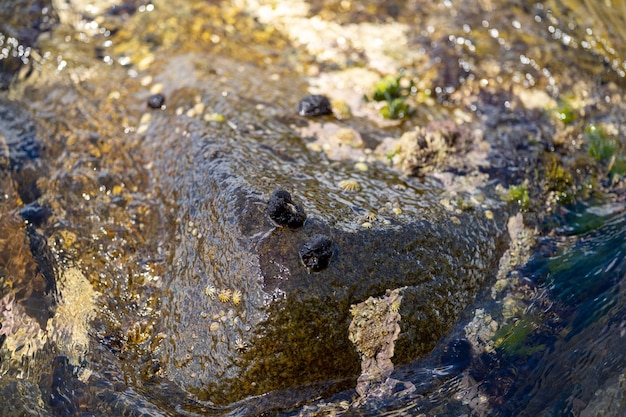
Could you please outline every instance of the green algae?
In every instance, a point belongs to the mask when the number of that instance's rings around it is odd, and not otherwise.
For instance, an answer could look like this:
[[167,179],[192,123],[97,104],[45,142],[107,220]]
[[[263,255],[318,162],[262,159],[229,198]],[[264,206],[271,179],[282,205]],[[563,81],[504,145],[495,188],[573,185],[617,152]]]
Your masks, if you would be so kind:
[[548,164],[545,170],[545,186],[547,191],[551,192],[558,204],[567,204],[573,202],[575,197],[574,179],[566,167],[560,162],[558,158],[554,157],[548,159]]
[[381,115],[385,118],[394,120],[398,119],[402,119],[412,114],[415,110],[405,101],[413,92],[415,85],[413,80],[408,81],[408,84],[403,82],[404,74],[396,76],[387,75],[381,80],[377,82],[373,89],[371,99],[378,102],[385,102],[386,104],[379,110]]
[[589,123],[585,128],[584,137],[588,147],[588,153],[590,157],[597,162],[605,166],[610,177],[623,177],[626,173],[626,156],[622,150],[621,143],[614,137],[608,134],[603,126],[595,123]]
[[512,184],[509,188],[507,198],[508,201],[513,202],[519,205],[522,211],[528,210],[530,206],[530,199],[528,191],[528,187],[525,185],[521,185],[517,186]]
[[503,326],[494,334],[493,338],[495,346],[503,350],[510,355],[514,355],[529,356],[536,352],[539,352],[545,349],[545,345],[529,343],[529,339],[537,329],[536,318],[523,317],[518,320],[513,321]]
[[555,113],[557,119],[567,125],[573,124],[575,122],[579,119],[579,111],[573,105],[570,100],[566,99],[561,99],[558,104],[557,108],[553,110]]
[[595,123],[589,123],[585,128],[584,135],[589,147],[588,152],[591,157],[597,162],[604,162],[613,157],[617,153],[619,143],[613,138],[608,135],[603,127]]
[[406,88],[401,85],[402,75],[394,77],[390,75],[387,75],[374,86],[374,90],[372,94],[372,99],[376,101],[386,101],[388,102],[401,97],[405,94]]

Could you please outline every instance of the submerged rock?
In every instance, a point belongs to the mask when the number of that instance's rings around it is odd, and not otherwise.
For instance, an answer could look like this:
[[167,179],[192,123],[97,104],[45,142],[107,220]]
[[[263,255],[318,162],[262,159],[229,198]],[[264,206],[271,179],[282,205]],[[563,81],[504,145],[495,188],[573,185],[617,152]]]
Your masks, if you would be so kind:
[[443,366],[450,367],[449,371],[461,371],[469,365],[472,357],[472,348],[471,343],[466,339],[463,338],[459,339],[455,339],[449,342],[449,344],[445,347],[440,359]]
[[33,202],[25,205],[21,208],[19,212],[21,217],[26,221],[36,227],[40,226],[51,214],[50,207],[42,206],[36,201]]
[[40,195],[36,182],[39,177],[45,175],[40,159],[42,146],[36,134],[35,124],[30,118],[25,108],[20,104],[0,96],[0,118],[3,122],[0,126],[0,171],[10,173],[20,198],[26,203],[30,203],[37,199]]
[[[304,144],[291,143],[296,164],[286,158],[263,167],[263,175],[274,180],[268,185],[255,168],[256,161],[271,161],[276,157],[272,148],[256,141],[245,141],[243,135],[232,141],[193,121],[162,117],[145,132],[149,140],[144,151],[151,155],[152,169],[160,174],[159,189],[163,196],[178,196],[166,205],[176,207],[180,225],[193,225],[179,228],[175,240],[179,243],[164,274],[172,297],[163,308],[169,312],[161,326],[167,334],[157,357],[165,375],[200,398],[224,405],[252,396],[289,388],[289,393],[281,396],[282,401],[297,402],[314,391],[321,394],[343,389],[360,374],[360,358],[349,338],[350,306],[403,287],[402,304],[395,307],[402,316],[401,330],[395,343],[394,363],[404,363],[428,352],[453,324],[495,269],[507,241],[504,217],[495,206],[489,216],[481,212],[450,213],[438,205],[426,208],[406,202],[403,213],[415,213],[416,217],[395,215],[390,209],[388,219],[372,217],[370,228],[362,227],[348,206],[330,198],[336,183],[316,180],[316,169],[309,167]],[[299,211],[286,191],[273,192],[267,216],[264,203],[273,186],[291,183],[296,167],[307,186],[299,198],[314,214],[296,232],[290,228],[275,228],[273,222],[289,225],[288,218]],[[382,199],[394,190],[370,171],[358,175],[375,190],[386,190],[353,197]],[[234,304],[231,297],[218,297],[223,291],[240,291],[240,302]],[[226,149],[237,155],[237,159],[218,157]],[[199,183],[189,171],[202,172],[203,180]],[[187,132],[186,136],[168,134],[172,131]],[[207,294],[206,299],[197,299],[198,292]],[[183,358],[179,352],[194,352]],[[188,299],[196,299],[193,310]],[[288,207],[285,213],[275,207]],[[187,162],[172,164],[172,160]]]

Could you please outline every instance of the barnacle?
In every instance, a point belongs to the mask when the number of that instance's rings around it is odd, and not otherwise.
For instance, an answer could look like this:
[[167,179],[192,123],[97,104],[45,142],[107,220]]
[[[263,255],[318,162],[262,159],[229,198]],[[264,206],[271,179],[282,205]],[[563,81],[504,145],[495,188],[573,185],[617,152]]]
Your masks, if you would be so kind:
[[351,192],[357,192],[361,190],[361,186],[359,182],[355,180],[343,180],[338,183],[339,187],[346,191]]
[[221,302],[226,303],[230,301],[232,295],[232,291],[228,289],[222,289],[218,294],[218,298]]
[[366,220],[372,222],[370,221],[375,221],[377,218],[377,214],[373,212],[369,211],[364,216]]
[[212,285],[210,284],[206,286],[204,290],[205,295],[209,297],[211,299],[215,299],[216,295],[217,295],[217,291],[215,287]]
[[235,347],[237,351],[242,352],[246,350],[248,346],[247,347],[247,343],[240,338],[238,337],[235,341]]
[[358,170],[364,172],[369,170],[368,165],[364,162],[357,162],[354,166],[354,168]]
[[235,290],[232,294],[232,300],[233,304],[237,305],[241,302],[242,298],[242,294],[241,291],[237,290]]

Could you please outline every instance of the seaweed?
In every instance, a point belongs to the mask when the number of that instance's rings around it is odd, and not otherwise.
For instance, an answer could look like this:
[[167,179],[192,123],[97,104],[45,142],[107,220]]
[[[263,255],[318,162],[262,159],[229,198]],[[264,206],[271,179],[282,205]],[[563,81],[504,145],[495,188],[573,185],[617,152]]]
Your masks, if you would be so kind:
[[[412,114],[414,111],[413,107],[406,103],[406,100],[415,90],[414,80],[410,80],[407,85],[403,85],[404,73],[397,76],[387,75],[375,85],[371,100],[379,102],[387,102],[380,110],[380,114],[385,118],[390,119],[402,119]],[[365,97],[367,101],[370,98]]]
[[522,211],[526,211],[529,209],[530,201],[528,190],[527,186],[524,184],[519,186],[513,185],[510,186],[508,191],[507,200],[511,202],[517,203],[520,207]]

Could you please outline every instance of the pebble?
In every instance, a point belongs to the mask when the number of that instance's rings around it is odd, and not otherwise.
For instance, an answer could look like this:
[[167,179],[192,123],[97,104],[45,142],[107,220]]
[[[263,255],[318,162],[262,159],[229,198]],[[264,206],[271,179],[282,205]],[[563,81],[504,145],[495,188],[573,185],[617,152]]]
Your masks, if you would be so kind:
[[147,103],[149,108],[156,109],[162,109],[164,105],[165,101],[165,96],[162,94],[158,93],[150,96],[149,95],[148,101]]
[[52,210],[46,206],[42,206],[36,201],[25,205],[20,209],[19,213],[23,220],[37,227],[46,221],[48,217],[52,214]]
[[463,339],[455,339],[449,342],[449,344],[445,347],[441,356],[441,363],[446,366],[460,370],[464,370],[471,361],[472,355],[472,347],[470,342],[466,339],[462,338]]

